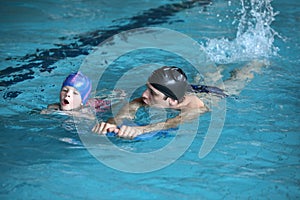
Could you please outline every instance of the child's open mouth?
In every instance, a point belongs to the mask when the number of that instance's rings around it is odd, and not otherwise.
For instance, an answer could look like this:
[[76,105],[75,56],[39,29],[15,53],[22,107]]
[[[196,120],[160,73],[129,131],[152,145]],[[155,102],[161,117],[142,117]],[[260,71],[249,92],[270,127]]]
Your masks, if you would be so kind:
[[69,101],[65,99],[64,100],[64,104],[69,104]]

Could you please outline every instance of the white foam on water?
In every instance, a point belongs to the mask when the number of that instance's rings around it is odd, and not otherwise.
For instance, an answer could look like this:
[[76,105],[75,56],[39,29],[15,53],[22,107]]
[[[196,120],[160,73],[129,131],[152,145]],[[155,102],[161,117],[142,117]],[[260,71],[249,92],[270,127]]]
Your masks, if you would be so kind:
[[[281,37],[271,26],[272,22],[275,20],[275,16],[279,13],[274,11],[271,4],[272,0],[241,0],[241,7],[238,13],[239,18],[235,20],[238,24],[236,36],[234,39],[229,39],[224,37],[220,39],[209,39],[205,45],[205,49],[212,61],[219,64],[223,64],[242,61],[247,61],[255,59],[264,58],[268,58],[271,56],[277,55],[279,48],[274,46],[274,39],[276,36]],[[232,5],[229,1],[228,6]]]

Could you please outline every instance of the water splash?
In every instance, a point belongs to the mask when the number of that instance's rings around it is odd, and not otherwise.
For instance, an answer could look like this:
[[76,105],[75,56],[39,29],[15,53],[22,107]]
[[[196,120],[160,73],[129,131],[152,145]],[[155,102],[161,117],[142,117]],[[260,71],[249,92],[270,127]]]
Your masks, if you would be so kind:
[[275,16],[279,13],[274,11],[271,5],[271,0],[241,0],[241,8],[238,14],[239,15],[237,31],[236,38],[232,40],[226,38],[218,39],[211,39],[207,41],[205,48],[212,61],[219,64],[223,64],[242,61],[247,61],[255,59],[265,58],[269,58],[271,56],[277,55],[279,48],[273,45],[274,41],[274,37],[279,35],[276,31],[271,28],[271,23],[275,20]]

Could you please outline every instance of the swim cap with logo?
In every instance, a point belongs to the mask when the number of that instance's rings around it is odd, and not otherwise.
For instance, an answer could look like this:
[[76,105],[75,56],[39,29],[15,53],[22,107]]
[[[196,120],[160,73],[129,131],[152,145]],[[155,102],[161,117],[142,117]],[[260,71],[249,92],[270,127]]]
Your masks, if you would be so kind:
[[187,78],[183,71],[180,69],[181,68],[164,66],[154,71],[148,79],[148,81],[153,87],[161,92],[168,97],[180,101],[184,96],[186,92],[188,87]]
[[62,88],[66,86],[70,86],[75,88],[76,89],[77,89],[81,96],[82,102],[84,104],[85,104],[91,91],[92,87],[91,81],[90,81],[88,77],[84,75],[80,72],[76,72],[71,74],[65,79],[65,80],[62,85]]

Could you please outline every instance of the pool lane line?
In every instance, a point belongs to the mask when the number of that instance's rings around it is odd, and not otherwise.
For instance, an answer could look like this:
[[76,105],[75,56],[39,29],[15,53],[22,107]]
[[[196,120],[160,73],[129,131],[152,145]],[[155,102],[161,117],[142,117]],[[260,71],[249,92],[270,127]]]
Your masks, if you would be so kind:
[[[10,66],[0,71],[0,79],[7,79],[0,81],[0,86],[6,87],[6,88],[17,83],[34,78],[35,71],[39,70],[41,72],[50,72],[57,67],[52,65],[58,61],[67,58],[76,57],[82,55],[88,55],[94,46],[96,46],[108,38],[123,31],[147,26],[151,26],[169,22],[170,17],[174,16],[178,12],[198,6],[206,6],[210,4],[212,0],[192,0],[190,1],[186,1],[179,3],[168,4],[164,5],[144,11],[143,13],[123,20],[129,20],[130,23],[125,25],[119,26],[114,25],[109,27],[105,30],[97,30],[83,34],[79,34],[73,38],[78,41],[67,44],[56,44],[57,48],[46,49],[42,50],[37,49],[35,53],[25,55],[21,58],[14,58],[10,57],[5,60],[16,60],[19,62],[29,62],[17,67]],[[21,93],[18,91],[11,91],[3,95],[4,98],[14,98],[16,97]],[[61,40],[67,39],[66,37],[62,37]]]

